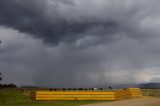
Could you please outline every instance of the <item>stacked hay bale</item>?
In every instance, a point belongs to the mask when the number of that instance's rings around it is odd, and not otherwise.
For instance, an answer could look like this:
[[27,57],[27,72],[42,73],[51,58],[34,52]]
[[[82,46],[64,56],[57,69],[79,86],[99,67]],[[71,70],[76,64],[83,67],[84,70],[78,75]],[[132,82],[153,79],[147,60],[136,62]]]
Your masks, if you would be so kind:
[[142,93],[140,88],[131,88],[127,89],[127,90],[130,94],[132,98],[142,97]]
[[36,100],[107,100],[111,101],[112,100],[116,100],[115,97],[115,92],[111,92],[95,91],[64,91],[66,92],[60,91],[36,91],[32,93],[32,98]]
[[107,101],[116,100],[127,99],[131,98],[140,97],[142,96],[142,93],[140,89],[138,88],[128,88],[130,89],[126,89],[114,91],[38,91],[32,92],[31,97],[36,100],[109,100]]
[[119,90],[115,91],[115,96],[116,100],[126,99],[131,98],[131,95],[129,91],[124,89],[125,90]]

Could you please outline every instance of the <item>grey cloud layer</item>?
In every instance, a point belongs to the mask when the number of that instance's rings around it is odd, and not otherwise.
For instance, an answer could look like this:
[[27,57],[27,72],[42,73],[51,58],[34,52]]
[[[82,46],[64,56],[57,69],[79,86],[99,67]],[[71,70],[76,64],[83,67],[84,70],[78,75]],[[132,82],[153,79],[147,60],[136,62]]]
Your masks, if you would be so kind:
[[[159,82],[159,78],[155,74],[159,75],[160,74],[158,70],[160,61],[159,56],[159,45],[160,39],[159,34],[160,20],[159,22],[160,15],[159,11],[160,7],[160,1],[158,0],[106,0],[28,0],[0,0],[0,26],[0,38],[2,42],[0,49],[0,66],[4,73],[7,77],[5,81],[8,82],[15,80],[16,83],[20,85],[25,84],[60,87],[78,87],[93,86],[109,84],[132,83],[137,83],[155,81]],[[43,44],[42,42],[56,44],[53,46]],[[6,66],[10,65],[10,67]]]
[[[9,27],[19,30],[19,31],[33,34],[36,37],[42,38],[47,42],[54,43],[58,43],[62,40],[67,40],[69,36],[71,38],[68,40],[75,39],[83,33],[87,32],[87,31],[99,26],[104,28],[109,31],[107,32],[111,32],[112,28],[113,27],[117,25],[113,22],[109,20],[102,20],[98,19],[94,19],[94,17],[90,17],[92,18],[86,20],[85,18],[84,21],[82,16],[82,22],[78,22],[77,20],[71,20],[71,22],[67,20],[68,17],[67,13],[63,14],[63,10],[60,9],[61,5],[64,5],[64,9],[66,5],[70,8],[74,10],[74,6],[76,9],[76,4],[71,5],[72,2],[52,0],[50,2],[47,0],[46,1],[42,0],[14,0],[16,1],[8,0],[1,0],[0,3],[0,16],[1,16],[0,20],[0,24]],[[81,17],[76,17],[78,18],[76,19],[81,20]],[[106,33],[107,31],[104,32],[98,33],[99,35],[102,33]],[[66,11],[70,14],[69,12],[73,12],[71,11]],[[73,11],[75,13],[78,11]],[[65,8],[68,10],[67,7]]]
[[[94,0],[90,1],[70,0],[64,1],[66,0],[13,0],[0,0],[0,24],[9,27],[19,30],[19,31],[33,34],[35,37],[44,39],[45,42],[56,43],[67,40],[71,41],[83,36],[91,35],[98,36],[103,35],[108,36],[112,38],[109,33],[121,33],[119,32],[127,33],[129,36],[134,37],[143,36],[144,32],[140,31],[145,29],[138,30],[141,28],[141,22],[148,14],[154,17],[156,14],[154,11],[159,8],[159,1],[155,0],[151,2],[148,0],[144,2],[143,0],[139,1],[127,0],[118,1],[112,0],[98,0],[100,1]],[[149,6],[153,3],[154,8]]]

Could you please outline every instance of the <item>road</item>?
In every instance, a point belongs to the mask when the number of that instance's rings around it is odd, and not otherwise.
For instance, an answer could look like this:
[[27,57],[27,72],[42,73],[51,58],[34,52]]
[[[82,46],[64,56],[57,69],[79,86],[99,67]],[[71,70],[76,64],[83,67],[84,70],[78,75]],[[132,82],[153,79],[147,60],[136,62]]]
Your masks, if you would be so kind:
[[160,106],[160,98],[140,98],[136,99],[132,99],[122,100],[111,102],[98,103],[94,104],[82,105],[80,106]]

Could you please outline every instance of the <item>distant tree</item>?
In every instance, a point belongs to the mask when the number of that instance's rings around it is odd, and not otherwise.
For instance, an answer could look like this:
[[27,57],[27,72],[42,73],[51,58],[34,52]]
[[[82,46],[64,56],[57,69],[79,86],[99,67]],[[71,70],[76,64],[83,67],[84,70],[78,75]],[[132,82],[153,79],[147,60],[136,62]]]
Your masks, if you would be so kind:
[[63,92],[64,91],[67,89],[63,88]]
[[8,84],[7,87],[10,88],[15,88],[18,87],[14,84]]
[[114,89],[110,86],[107,88],[110,90]]
[[52,91],[54,89],[50,88],[49,91]]
[[0,81],[2,81],[2,73],[0,71]]
[[79,90],[82,90],[82,88],[79,88]]
[[14,84],[0,84],[0,88],[15,88],[18,87]]

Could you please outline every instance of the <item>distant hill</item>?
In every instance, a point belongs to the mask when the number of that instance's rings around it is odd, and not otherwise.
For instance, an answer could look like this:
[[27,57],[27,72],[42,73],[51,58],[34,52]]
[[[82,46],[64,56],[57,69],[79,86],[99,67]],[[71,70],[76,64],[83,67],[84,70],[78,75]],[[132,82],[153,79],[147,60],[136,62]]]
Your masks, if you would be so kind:
[[148,88],[153,89],[160,88],[160,83],[144,83],[140,84],[122,84],[113,86],[113,88],[121,88],[119,89],[128,88],[132,88],[137,87],[142,88],[146,88],[150,89]]
[[143,83],[145,84],[140,84],[139,87],[142,88],[150,88],[151,89],[160,88],[160,83]]

